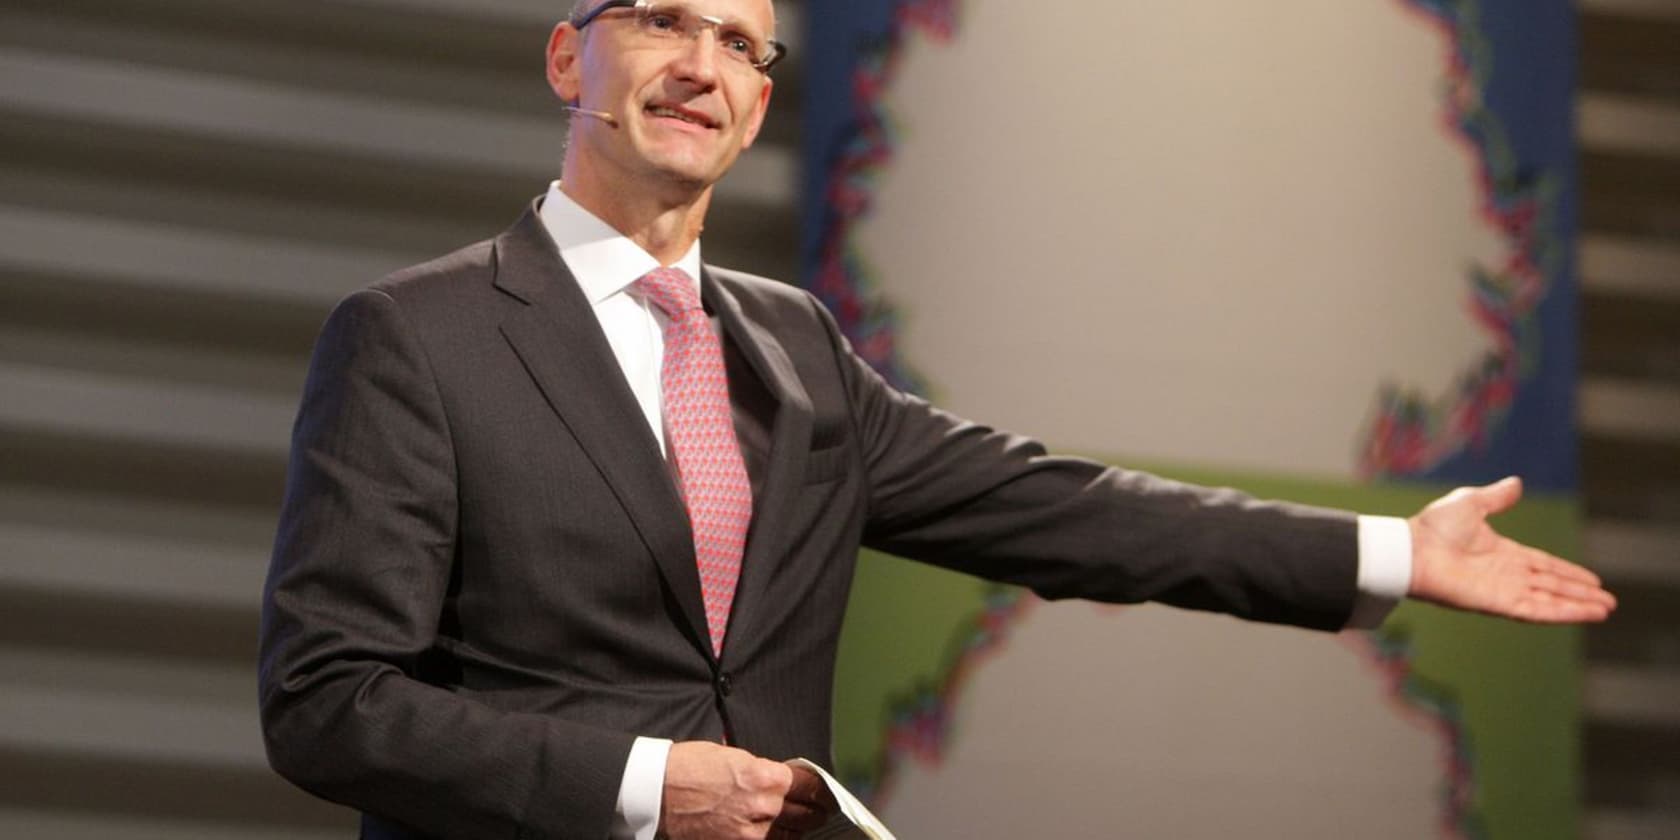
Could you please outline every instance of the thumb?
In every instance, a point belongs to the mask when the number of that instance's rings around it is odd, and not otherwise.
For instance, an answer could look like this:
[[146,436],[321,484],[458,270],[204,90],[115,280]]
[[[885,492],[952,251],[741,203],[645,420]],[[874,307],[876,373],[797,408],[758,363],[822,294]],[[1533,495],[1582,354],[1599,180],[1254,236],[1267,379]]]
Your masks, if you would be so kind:
[[1478,506],[1488,515],[1500,513],[1514,506],[1521,497],[1523,488],[1521,479],[1516,476],[1508,476],[1500,481],[1478,488],[1475,494]]

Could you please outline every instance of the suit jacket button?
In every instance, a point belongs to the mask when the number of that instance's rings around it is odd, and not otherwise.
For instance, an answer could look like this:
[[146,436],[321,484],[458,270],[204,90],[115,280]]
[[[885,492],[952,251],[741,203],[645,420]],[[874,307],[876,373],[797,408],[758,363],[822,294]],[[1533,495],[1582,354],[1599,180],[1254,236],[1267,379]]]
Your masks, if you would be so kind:
[[726,673],[720,673],[716,679],[716,690],[720,696],[726,697],[730,696],[732,689],[732,684],[730,675]]

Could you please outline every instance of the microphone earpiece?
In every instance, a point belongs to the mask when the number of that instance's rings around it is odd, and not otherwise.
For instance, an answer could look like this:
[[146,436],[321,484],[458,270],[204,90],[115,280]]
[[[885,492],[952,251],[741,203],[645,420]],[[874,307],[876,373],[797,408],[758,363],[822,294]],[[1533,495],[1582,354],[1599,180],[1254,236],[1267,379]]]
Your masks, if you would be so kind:
[[609,112],[586,109],[573,105],[568,104],[563,107],[572,113],[595,118],[601,120],[614,128],[618,127],[618,120]]

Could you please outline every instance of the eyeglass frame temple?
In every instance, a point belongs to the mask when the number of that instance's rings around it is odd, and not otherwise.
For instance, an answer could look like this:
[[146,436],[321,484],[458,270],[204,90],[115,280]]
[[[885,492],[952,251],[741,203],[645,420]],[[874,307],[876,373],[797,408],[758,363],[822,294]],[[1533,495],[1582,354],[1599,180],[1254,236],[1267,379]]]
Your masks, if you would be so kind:
[[[595,20],[605,11],[617,8],[636,8],[647,5],[647,0],[606,0],[581,16],[569,16],[568,21],[574,30],[580,31]],[[780,41],[773,39],[766,39],[771,51],[769,56],[751,61],[750,65],[766,74],[787,55],[787,47]],[[716,25],[721,24],[722,19],[703,15],[703,19]]]

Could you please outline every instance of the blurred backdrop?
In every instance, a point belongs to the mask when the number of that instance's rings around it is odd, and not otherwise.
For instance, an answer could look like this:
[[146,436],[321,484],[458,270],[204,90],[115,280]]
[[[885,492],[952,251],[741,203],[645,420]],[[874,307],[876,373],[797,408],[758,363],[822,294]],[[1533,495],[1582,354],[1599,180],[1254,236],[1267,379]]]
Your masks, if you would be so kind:
[[[304,838],[352,836],[353,815],[295,792],[267,770],[256,725],[253,657],[259,592],[283,476],[286,440],[310,345],[326,310],[342,295],[390,271],[501,230],[556,173],[565,123],[542,79],[542,45],[565,0],[0,0],[0,838]],[[1585,556],[1623,597],[1615,621],[1587,632],[1582,737],[1583,836],[1603,840],[1680,837],[1680,2],[1661,0],[1582,0],[1577,17],[1578,68],[1581,492]],[[783,1],[776,8],[793,56],[779,70],[767,133],[721,187],[704,237],[707,261],[817,285],[800,258],[802,179],[807,57],[827,33],[806,23],[847,7],[843,0]],[[1077,3],[1054,16],[1077,25]]]

